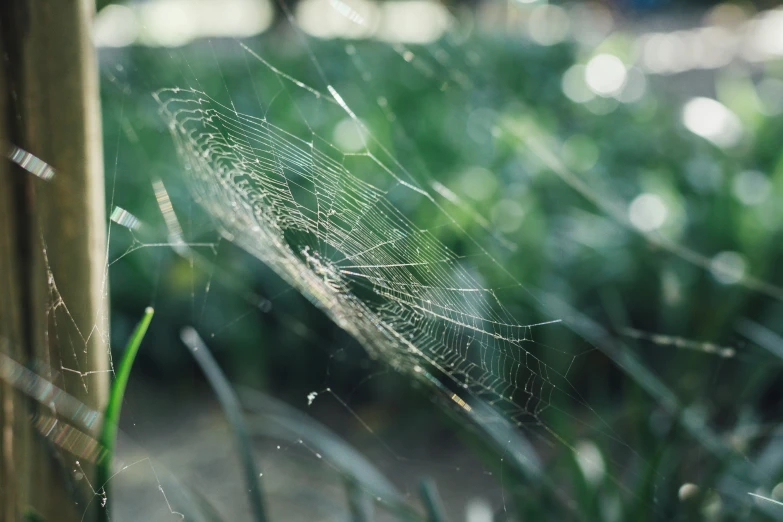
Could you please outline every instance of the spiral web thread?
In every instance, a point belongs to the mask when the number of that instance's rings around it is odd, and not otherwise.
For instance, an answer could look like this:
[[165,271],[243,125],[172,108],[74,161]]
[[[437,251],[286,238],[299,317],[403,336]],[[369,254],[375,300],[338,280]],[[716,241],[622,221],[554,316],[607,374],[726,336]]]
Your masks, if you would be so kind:
[[[420,197],[437,206],[428,193],[396,172],[397,165],[388,166],[366,147],[363,152],[346,154],[311,130],[307,140],[275,125],[269,118],[244,114],[195,88],[164,89],[154,94],[175,141],[195,199],[213,217],[222,235],[251,253],[328,314],[331,319],[357,339],[373,355],[395,367],[436,383],[464,410],[472,410],[466,396],[449,392],[429,371],[445,374],[456,386],[501,406],[515,419],[535,418],[548,407],[562,375],[531,352],[533,328],[541,324],[520,324],[490,288],[482,287],[465,259],[448,248],[433,232],[414,223],[401,208]],[[367,131],[331,85],[327,96],[271,68],[324,105],[342,107],[360,130]],[[356,168],[345,167],[348,158],[358,160]]]

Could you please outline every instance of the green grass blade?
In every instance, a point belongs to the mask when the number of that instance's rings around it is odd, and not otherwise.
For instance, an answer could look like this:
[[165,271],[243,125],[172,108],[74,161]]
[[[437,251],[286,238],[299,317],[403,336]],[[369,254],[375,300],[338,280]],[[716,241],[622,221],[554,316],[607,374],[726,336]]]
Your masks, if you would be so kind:
[[767,350],[771,354],[783,360],[783,339],[771,330],[755,322],[746,319],[742,319],[736,329],[740,333],[756,344]]
[[420,493],[423,499],[429,522],[446,522],[446,517],[444,511],[443,504],[434,481],[430,479],[423,479],[420,485]]
[[[106,483],[111,475],[111,468],[116,440],[119,419],[124,395],[134,360],[154,314],[153,308],[147,307],[142,318],[132,333],[124,351],[120,362],[116,369],[114,381],[111,386],[108,403],[105,410],[99,441],[104,450],[103,457],[98,466],[96,483],[99,491],[106,487]],[[102,510],[103,516],[107,515],[106,510]]]
[[350,477],[344,480],[349,509],[351,516],[351,522],[370,522],[372,519],[372,504],[370,499],[354,478]]
[[240,404],[231,386],[209,351],[207,347],[194,328],[186,327],[181,332],[180,336],[182,341],[186,345],[206,376],[218,399],[231,427],[244,472],[248,495],[254,517],[257,522],[267,522],[261,492],[259,474],[254,461],[249,433],[245,423]]
[[[303,412],[285,403],[258,391],[239,386],[236,391],[244,407],[251,414],[248,418],[248,426],[253,437],[268,437],[292,442],[305,441],[308,447],[318,452],[322,458],[341,473],[347,482],[351,482],[380,509],[394,515],[400,520],[421,522],[425,520],[413,507],[407,504],[402,496],[387,478],[358,451],[325,426]],[[359,492],[348,491],[349,495]]]

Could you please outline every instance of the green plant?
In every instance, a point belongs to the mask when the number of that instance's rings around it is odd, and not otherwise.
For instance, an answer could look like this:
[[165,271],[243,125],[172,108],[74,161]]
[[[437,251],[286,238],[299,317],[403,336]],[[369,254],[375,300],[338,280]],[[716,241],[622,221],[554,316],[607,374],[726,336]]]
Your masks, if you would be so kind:
[[[115,449],[119,420],[123,401],[128,381],[134,361],[154,314],[154,308],[147,307],[142,318],[132,333],[123,353],[122,358],[116,370],[114,380],[111,385],[108,403],[105,410],[103,422],[100,433],[99,442],[103,448],[103,457],[98,464],[96,484],[103,495],[107,494],[106,489],[112,473],[111,468]],[[107,509],[100,509],[102,520],[108,520],[108,513]]]
[[240,404],[231,386],[195,329],[189,327],[182,330],[181,339],[188,348],[207,378],[220,403],[222,409],[230,424],[243,469],[244,478],[254,519],[258,522],[265,522],[267,518],[261,491],[260,476],[256,466],[249,434],[245,423]]

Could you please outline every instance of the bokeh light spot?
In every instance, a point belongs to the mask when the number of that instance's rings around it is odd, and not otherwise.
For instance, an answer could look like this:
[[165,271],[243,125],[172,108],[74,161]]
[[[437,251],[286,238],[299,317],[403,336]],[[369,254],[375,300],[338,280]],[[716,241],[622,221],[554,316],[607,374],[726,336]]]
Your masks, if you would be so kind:
[[703,97],[697,97],[688,101],[685,105],[682,112],[682,121],[687,129],[721,147],[731,147],[737,144],[742,136],[742,126],[737,116],[717,100]]
[[659,196],[649,193],[643,193],[635,198],[630,204],[628,212],[629,219],[634,226],[643,231],[652,231],[661,227],[664,223],[668,214],[667,208],[663,201]]
[[742,172],[736,175],[733,181],[733,192],[736,198],[742,203],[749,206],[760,204],[769,196],[770,190],[770,184],[766,176],[762,172],[752,170]]
[[739,283],[744,277],[746,269],[746,262],[744,256],[734,251],[723,251],[714,256],[710,262],[710,270],[713,276],[719,283],[727,285]]
[[599,54],[591,59],[586,65],[585,70],[585,81],[587,85],[594,93],[605,97],[612,96],[619,92],[624,86],[627,76],[627,72],[624,64],[618,57],[610,54]]

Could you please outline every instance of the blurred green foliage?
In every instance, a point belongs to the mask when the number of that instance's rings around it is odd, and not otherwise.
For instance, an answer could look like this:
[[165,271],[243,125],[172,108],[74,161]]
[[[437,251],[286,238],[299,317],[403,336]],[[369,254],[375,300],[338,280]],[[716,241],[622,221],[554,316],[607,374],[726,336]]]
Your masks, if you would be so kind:
[[[509,277],[491,263],[478,264],[475,271],[487,287],[502,288],[501,301],[525,324],[553,318],[535,296],[549,292],[599,324],[675,392],[682,402],[713,425],[722,441],[752,462],[769,443],[767,425],[781,416],[781,363],[737,333],[738,321],[748,317],[775,330],[782,313],[780,301],[736,284],[721,284],[711,273],[620,225],[554,175],[524,141],[493,136],[490,128],[502,118],[525,122],[557,157],[605,201],[625,207],[641,193],[656,193],[669,209],[661,235],[709,257],[725,250],[742,255],[749,275],[782,287],[783,165],[783,120],[748,109],[747,75],[732,70],[716,73],[720,100],[738,114],[749,133],[738,146],[725,151],[686,131],[680,120],[680,102],[662,87],[667,78],[649,78],[648,92],[639,101],[606,109],[570,101],[560,89],[563,73],[583,57],[570,45],[539,47],[508,36],[485,36],[409,48],[417,58],[409,63],[390,45],[371,42],[312,41],[313,53],[325,76],[377,138],[423,186],[435,180],[467,202],[462,207],[443,203],[461,227],[523,286],[509,285]],[[542,351],[541,357],[558,369],[576,355],[568,376],[576,397],[567,411],[546,411],[542,419],[551,433],[536,427],[530,432],[546,463],[548,480],[536,485],[511,471],[504,486],[524,519],[707,520],[734,460],[711,457],[655,398],[648,396],[608,358],[567,327],[556,326],[535,330],[535,341],[558,350]],[[367,359],[351,339],[259,263],[224,240],[215,249],[196,249],[220,268],[197,266],[166,248],[138,248],[111,265],[113,338],[126,339],[141,308],[154,303],[158,319],[150,326],[153,347],[138,354],[145,375],[189,386],[194,364],[177,345],[177,333],[183,325],[197,324],[231,379],[299,399],[318,382],[347,393],[384,365]],[[218,241],[210,221],[191,200],[174,147],[150,93],[162,87],[192,87],[231,98],[239,110],[261,117],[263,109],[277,126],[299,135],[306,129],[298,108],[320,137],[333,143],[338,113],[319,112],[233,41],[198,42],[175,50],[131,48],[101,52],[107,178],[114,201],[150,225],[143,243],[165,242],[165,229],[150,184],[158,176],[166,184],[189,243]],[[380,429],[436,431],[446,425],[478,449],[480,442],[463,423],[422,417],[422,395],[401,381],[379,375],[351,395],[354,404],[388,400],[404,407],[408,428],[389,422]],[[324,92],[327,88],[297,36],[280,27],[246,44],[283,72]],[[622,334],[626,328],[734,347],[737,355],[730,359]],[[771,184],[768,197],[756,205],[745,205],[736,195],[737,176],[748,170],[760,171]],[[595,480],[585,475],[569,445],[585,440],[593,442],[610,473]],[[729,518],[766,517],[743,490],[734,497],[724,497],[719,512]],[[396,201],[421,227],[437,228],[445,219],[427,202]],[[472,262],[481,250],[453,227],[441,227],[437,237]],[[126,230],[114,229],[110,257],[117,260],[134,242]],[[684,482],[699,482],[700,492],[681,503],[677,491]],[[783,467],[759,479],[759,486],[769,489],[783,479]],[[247,290],[271,300],[271,305],[255,306],[241,295]],[[214,274],[218,271],[238,283],[241,291]],[[498,467],[497,454],[488,453],[487,464]],[[489,220],[490,235],[475,213]],[[378,96],[386,99],[388,113],[378,105]],[[354,172],[366,167],[358,160],[350,168]]]

